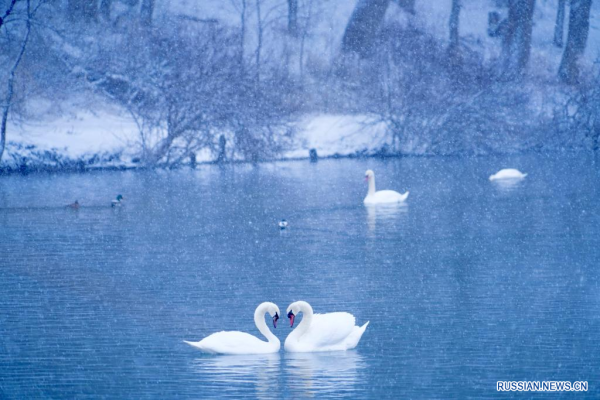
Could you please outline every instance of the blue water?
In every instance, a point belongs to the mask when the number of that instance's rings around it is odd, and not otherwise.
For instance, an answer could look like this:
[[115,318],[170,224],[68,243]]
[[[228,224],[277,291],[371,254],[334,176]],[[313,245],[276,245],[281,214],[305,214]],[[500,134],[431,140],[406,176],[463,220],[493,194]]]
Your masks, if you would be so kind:
[[[313,397],[436,398],[503,397],[495,391],[497,380],[588,380],[589,391],[577,397],[600,397],[600,166],[591,156],[580,155],[532,155],[495,158],[412,158],[388,160],[336,160],[249,165],[205,166],[192,170],[13,176],[0,177],[0,398],[213,398],[217,397],[294,398]],[[275,301],[283,311],[294,300],[309,300],[316,312],[348,311],[355,315],[359,324],[371,322],[356,350],[343,353],[253,356],[205,356],[183,343],[222,330],[240,330],[259,335],[251,315],[261,301]],[[362,200],[367,191],[363,179],[366,168],[375,169],[378,189],[410,190],[407,207],[364,208]],[[515,185],[497,185],[486,180],[489,175],[508,165],[528,173],[527,179]],[[120,192],[127,202],[121,209],[110,209],[110,200]],[[274,332],[283,341],[291,329],[282,322]],[[288,231],[280,232],[276,223],[283,217],[291,223]],[[61,207],[77,198],[82,206],[78,211]]]

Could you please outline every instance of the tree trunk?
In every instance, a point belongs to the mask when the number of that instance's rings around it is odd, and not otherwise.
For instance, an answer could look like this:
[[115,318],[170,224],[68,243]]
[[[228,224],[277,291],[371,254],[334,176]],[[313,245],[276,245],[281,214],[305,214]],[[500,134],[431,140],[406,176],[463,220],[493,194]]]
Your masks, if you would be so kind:
[[22,43],[20,51],[13,65],[10,70],[7,87],[7,92],[2,110],[2,119],[0,125],[0,161],[2,158],[6,144],[6,138],[7,122],[14,90],[14,83],[16,71],[24,55],[28,42],[31,30],[31,19],[30,0],[27,0],[27,7],[26,30],[25,36]]
[[579,76],[578,60],[585,50],[589,29],[589,20],[591,4],[591,0],[572,0],[570,5],[569,22],[569,28],[566,46],[563,55],[559,71],[559,76],[565,83],[574,84],[578,82]]
[[245,62],[244,58],[245,50],[246,22],[246,16],[247,0],[242,0],[242,10],[240,16],[241,27],[240,30],[240,66],[243,76],[244,74],[245,66]]
[[342,43],[342,50],[346,52],[354,52],[358,54],[362,57],[368,57],[371,53],[375,40],[384,19],[390,0],[359,0],[356,5],[346,28]]
[[106,21],[110,21],[111,13],[112,0],[101,0],[100,7],[100,14],[102,18]]
[[522,75],[529,60],[531,46],[532,22],[535,0],[509,0],[509,12],[506,29],[503,39],[503,47],[504,73],[505,77],[512,78]]
[[288,0],[288,34],[292,36],[297,36],[298,30],[297,22],[298,6],[298,0]]
[[142,2],[140,12],[140,19],[142,24],[146,26],[151,26],[152,24],[153,15],[155,2],[154,0],[142,0]]
[[459,18],[461,6],[461,0],[452,0],[452,5],[450,18],[449,23],[449,40],[450,42],[449,47],[449,51],[451,55],[455,55],[458,51],[459,47]]
[[559,47],[563,47],[563,40],[564,22],[565,12],[566,0],[559,0],[555,25],[554,33],[554,37],[553,41],[555,46]]
[[256,0],[257,27],[258,39],[257,48],[255,53],[256,67],[256,82],[260,81],[261,58],[261,54],[263,42],[263,23],[261,15],[261,9],[260,4],[261,0]]

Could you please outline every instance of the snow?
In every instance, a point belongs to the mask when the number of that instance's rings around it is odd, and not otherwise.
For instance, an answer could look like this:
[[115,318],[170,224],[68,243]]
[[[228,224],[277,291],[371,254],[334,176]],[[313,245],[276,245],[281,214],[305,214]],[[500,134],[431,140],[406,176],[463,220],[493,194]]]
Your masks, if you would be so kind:
[[[37,120],[17,124],[12,121],[8,127],[8,142],[6,152],[0,166],[15,166],[33,157],[41,164],[57,164],[57,158],[65,162],[92,160],[97,165],[133,165],[138,135],[137,126],[126,112],[97,99],[86,99],[85,104],[66,106],[66,111],[46,113]],[[313,114],[301,117],[297,124],[297,134],[292,147],[282,154],[282,158],[307,158],[310,149],[316,149],[319,157],[374,154],[391,145],[383,124],[374,122],[364,115]],[[338,53],[345,26],[357,1],[332,0],[322,1],[300,0],[299,21],[301,28],[308,26],[306,59],[334,59]],[[554,79],[563,51],[553,45],[552,40],[558,0],[538,0],[535,7],[532,52],[529,68],[531,74],[547,79]],[[487,34],[487,13],[495,8],[493,0],[463,0],[459,29],[462,42],[480,53],[487,61],[499,55],[501,45],[498,38],[490,38]],[[416,1],[416,14],[412,17],[392,2],[385,18],[407,24],[415,24],[442,42],[448,41],[448,21],[451,5],[449,1]],[[157,11],[206,19],[215,19],[228,26],[237,27],[240,23],[240,1],[212,2],[198,2],[190,0],[180,0],[172,3],[158,2]],[[265,46],[271,46],[264,52],[278,51],[282,41],[268,38],[280,38],[286,23],[286,3],[276,0],[264,0],[261,4],[265,28]],[[584,59],[590,66],[600,55],[600,2],[592,2],[589,36]],[[256,12],[252,3],[248,1],[247,18],[247,53],[251,54],[256,43]],[[413,154],[423,154],[428,150],[418,144],[405,143],[402,152]],[[206,151],[198,154],[197,162],[211,162],[213,155]],[[567,11],[565,34],[568,27],[568,15]],[[32,107],[38,110],[44,107]]]
[[[138,131],[134,121],[125,113],[115,108],[103,110],[95,113],[83,110],[36,122],[19,125],[11,124],[8,129],[10,141],[7,150],[8,156],[2,163],[11,165],[10,159],[18,156],[30,158],[32,150],[42,153],[50,152],[63,159],[73,161],[93,158],[95,154],[120,155],[117,163],[98,160],[100,166],[131,166],[131,161],[135,156]],[[317,114],[304,117],[297,122],[297,131],[293,145],[280,156],[284,159],[308,158],[310,149],[316,149],[320,157],[353,155],[358,153],[371,154],[378,152],[386,143],[385,127],[372,121],[366,116]],[[214,162],[214,156],[207,152],[197,153],[197,162]],[[55,156],[49,158],[54,162]]]
[[287,158],[307,157],[310,149],[315,148],[320,157],[325,157],[339,155],[352,155],[360,152],[371,154],[376,152],[386,145],[385,125],[371,121],[367,116],[360,116],[319,114],[306,117],[299,122],[297,135],[294,148],[285,154]]
[[8,129],[10,141],[19,143],[25,146],[35,146],[42,150],[54,150],[69,158],[76,159],[90,154],[106,152],[120,152],[128,149],[128,144],[134,140],[137,133],[137,127],[131,118],[111,112],[103,111],[95,113],[87,110],[81,110],[71,114],[52,118],[48,120],[24,123],[19,125],[10,124]]

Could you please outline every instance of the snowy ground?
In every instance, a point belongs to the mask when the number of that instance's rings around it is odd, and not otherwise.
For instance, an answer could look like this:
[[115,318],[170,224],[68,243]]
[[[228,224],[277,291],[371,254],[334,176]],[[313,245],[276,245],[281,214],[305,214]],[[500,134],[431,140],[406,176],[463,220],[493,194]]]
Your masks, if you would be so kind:
[[[50,167],[69,166],[127,167],[135,165],[137,130],[135,123],[127,113],[108,105],[97,106],[95,100],[86,99],[83,106],[75,105],[60,112],[50,112],[37,120],[18,124],[10,123],[8,129],[8,144],[0,167],[19,168],[25,165]],[[281,156],[285,158],[307,157],[309,149],[315,148],[321,156],[364,154],[375,153],[390,143],[381,125],[365,126],[365,116],[321,115],[307,115],[299,120],[294,145]],[[356,1],[332,0],[321,1],[305,0],[300,2],[300,18],[308,32],[306,51],[316,57],[334,58],[338,51],[345,26]],[[557,0],[537,0],[535,9],[532,56],[529,67],[532,74],[545,79],[554,79],[563,52],[552,44],[553,31]],[[460,32],[463,43],[478,51],[487,59],[495,57],[501,48],[498,40],[487,36],[487,14],[494,6],[494,0],[465,0],[461,16]],[[447,26],[451,2],[447,1],[417,1],[415,17],[410,16],[393,3],[388,10],[387,18],[418,25],[441,41],[447,40],[448,31]],[[221,23],[233,26],[239,25],[239,4],[234,0],[226,2],[200,2],[181,0],[168,4],[164,1],[156,3],[158,11],[207,19],[216,19]],[[265,43],[269,44],[268,36],[277,37],[285,25],[285,2],[266,0],[262,17],[268,22]],[[590,30],[584,62],[590,66],[599,56],[600,42],[600,2],[593,2]],[[253,49],[255,38],[251,32],[257,14],[250,10],[248,16],[247,49]],[[198,161],[212,161],[209,155],[199,155]],[[273,47],[282,41],[269,41]]]
[[[43,121],[8,126],[9,139],[2,165],[16,168],[25,163],[31,166],[40,165],[51,167],[61,165],[76,166],[83,162],[86,166],[107,167],[127,167],[134,166],[137,153],[138,130],[134,122],[126,113],[118,113],[116,109],[104,110],[98,112],[82,111]],[[310,149],[316,149],[319,156],[323,157],[339,155],[343,156],[361,153],[374,154],[386,144],[386,136],[382,125],[367,125],[367,118],[359,116],[333,115],[314,115],[301,118],[297,124],[297,132],[293,145],[280,156],[284,159],[308,157]],[[199,153],[197,162],[209,162],[214,160],[209,154]]]

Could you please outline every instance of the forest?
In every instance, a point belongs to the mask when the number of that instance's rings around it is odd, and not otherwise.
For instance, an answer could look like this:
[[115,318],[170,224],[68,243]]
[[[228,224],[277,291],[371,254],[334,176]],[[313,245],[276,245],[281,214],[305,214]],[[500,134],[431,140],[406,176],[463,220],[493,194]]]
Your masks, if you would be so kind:
[[[352,2],[301,0],[229,0],[196,9],[195,2],[148,0],[0,0],[0,95],[2,108],[0,162],[13,168],[27,161],[23,145],[12,138],[11,129],[77,108],[97,111],[109,105],[133,121],[136,133],[126,146],[136,165],[172,167],[205,159],[216,162],[239,160],[257,161],[281,158],[294,145],[300,121],[308,115],[334,114],[360,117],[361,135],[370,136],[372,127],[384,127],[385,138],[373,154],[391,156],[416,154],[423,155],[479,154],[574,148],[597,150],[600,145],[600,80],[597,49],[590,49],[590,37],[597,34],[593,0],[453,0],[430,2],[423,0],[360,0]],[[66,166],[74,161],[40,150],[40,154]],[[480,10],[477,22],[464,15],[470,9]],[[551,50],[536,45],[535,36],[550,44]],[[482,40],[468,32],[480,26]],[[430,16],[422,10],[449,10]],[[96,154],[84,161],[90,164],[99,161]],[[558,57],[542,57],[549,50]],[[336,23],[339,33],[328,33]]]

